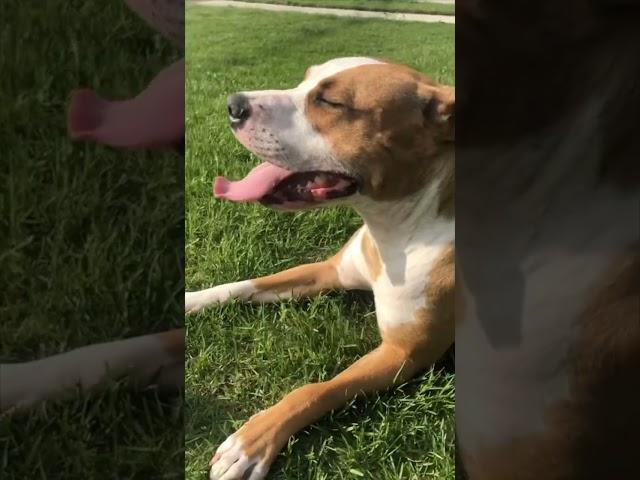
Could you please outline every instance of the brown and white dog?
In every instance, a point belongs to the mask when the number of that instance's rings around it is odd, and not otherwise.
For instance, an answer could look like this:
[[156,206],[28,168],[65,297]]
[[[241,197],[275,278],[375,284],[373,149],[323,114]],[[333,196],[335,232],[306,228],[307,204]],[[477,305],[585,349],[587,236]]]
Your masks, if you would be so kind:
[[300,266],[271,276],[222,285],[205,290],[186,293],[185,311],[193,312],[237,298],[257,302],[273,302],[286,298],[308,296],[332,289],[366,289],[374,292],[378,326],[382,339],[381,345],[330,381],[306,385],[293,391],[272,407],[258,413],[219,447],[211,462],[210,479],[263,478],[280,450],[294,433],[361,393],[383,390],[407,380],[436,361],[454,341],[453,293],[454,283],[454,91],[407,67],[368,58],[338,58],[308,69],[304,81],[293,89],[245,92],[231,96],[228,102],[231,125],[237,140],[265,161],[238,182],[217,178],[213,189],[216,197],[241,202],[258,202],[282,210],[313,208],[339,204],[352,206],[364,220],[364,225],[334,257],[322,262]]

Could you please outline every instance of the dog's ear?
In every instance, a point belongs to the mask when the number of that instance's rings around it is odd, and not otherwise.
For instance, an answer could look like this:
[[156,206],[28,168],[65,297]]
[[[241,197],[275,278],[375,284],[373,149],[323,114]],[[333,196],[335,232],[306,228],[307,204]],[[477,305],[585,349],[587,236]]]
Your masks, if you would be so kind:
[[418,92],[424,117],[425,127],[435,133],[436,139],[443,142],[453,142],[455,139],[455,88],[449,86],[420,83],[418,88]]

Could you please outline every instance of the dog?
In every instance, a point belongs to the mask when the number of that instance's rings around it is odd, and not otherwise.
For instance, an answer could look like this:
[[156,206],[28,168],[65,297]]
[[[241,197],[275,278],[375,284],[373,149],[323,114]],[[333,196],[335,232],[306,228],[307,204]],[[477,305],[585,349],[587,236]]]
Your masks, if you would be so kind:
[[455,88],[439,84],[409,67],[381,60],[362,57],[338,58],[307,69],[304,80],[294,89],[242,92],[228,97],[229,120],[236,139],[264,161],[239,182],[219,177],[214,181],[214,196],[234,202],[259,202],[267,207],[287,211],[343,205],[353,206],[365,222],[340,251],[326,261],[304,265],[268,276],[185,293],[185,310],[190,313],[235,299],[257,302],[275,302],[282,299],[306,297],[335,289],[373,290],[382,344],[330,381],[306,385],[286,395],[278,404],[258,413],[222,443],[211,460],[210,479],[264,478],[274,459],[290,437],[331,410],[336,409],[359,394],[384,390],[407,380],[439,359],[454,341],[454,314],[453,309],[455,221],[454,210],[454,150]]

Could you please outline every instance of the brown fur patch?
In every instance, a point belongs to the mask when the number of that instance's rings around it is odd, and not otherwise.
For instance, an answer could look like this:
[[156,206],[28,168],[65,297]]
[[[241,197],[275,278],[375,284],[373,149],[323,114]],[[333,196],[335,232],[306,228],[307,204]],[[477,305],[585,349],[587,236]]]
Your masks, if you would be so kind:
[[185,350],[185,329],[176,329],[161,333],[160,336],[161,341],[164,343],[167,349],[172,355],[179,356],[184,356]]
[[381,331],[383,340],[389,343],[419,354],[422,363],[426,366],[438,360],[453,343],[455,335],[454,300],[455,277],[454,264],[455,260],[454,247],[450,246],[444,251],[436,264],[429,274],[428,282],[424,292],[427,298],[427,307],[421,309],[417,312],[415,321],[397,328]]
[[426,291],[427,301],[431,308],[425,308],[423,312],[424,317],[431,315],[452,320],[454,319],[454,300],[455,278],[455,251],[453,246],[449,246],[444,252],[430,273]]
[[281,294],[287,292],[292,292],[294,297],[305,296],[333,289],[340,286],[338,275],[335,266],[328,261],[299,266],[282,272],[252,280],[253,284],[259,292],[263,292],[268,291],[277,294]]
[[308,296],[328,291],[342,286],[337,272],[337,268],[345,252],[357,236],[357,231],[342,248],[339,252],[326,261],[303,265],[267,276],[258,278],[252,280],[253,284],[258,292],[269,292],[277,294],[292,292],[294,297],[299,297]]
[[[338,156],[362,182],[362,193],[376,200],[390,200],[402,198],[423,188],[438,171],[438,159],[443,153],[452,151],[452,123],[455,100],[455,89],[435,84],[430,78],[405,66],[383,64],[379,65],[365,65],[346,70],[322,81],[307,95],[306,114],[314,129],[324,136]],[[332,106],[315,100],[320,97],[339,106]]]
[[381,273],[382,265],[379,253],[376,245],[368,232],[365,232],[362,237],[361,246],[367,267],[372,280],[375,281]]

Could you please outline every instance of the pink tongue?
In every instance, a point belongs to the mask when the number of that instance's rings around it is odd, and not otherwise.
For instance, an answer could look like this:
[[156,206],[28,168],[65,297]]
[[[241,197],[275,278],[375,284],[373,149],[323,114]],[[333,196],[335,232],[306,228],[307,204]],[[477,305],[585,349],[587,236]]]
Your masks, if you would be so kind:
[[244,179],[237,181],[230,181],[223,177],[216,177],[213,190],[215,197],[238,202],[254,202],[259,200],[267,194],[280,182],[292,174],[289,170],[284,169],[267,162],[264,162],[253,169]]
[[118,148],[137,148],[160,147],[171,145],[184,136],[184,58],[163,70],[142,93],[133,99],[121,101],[108,101],[101,98],[92,90],[85,89],[74,92],[72,98],[68,116],[68,127],[70,135],[73,139],[94,141]]

